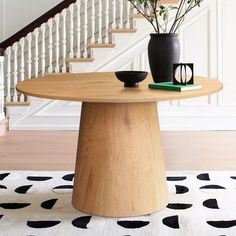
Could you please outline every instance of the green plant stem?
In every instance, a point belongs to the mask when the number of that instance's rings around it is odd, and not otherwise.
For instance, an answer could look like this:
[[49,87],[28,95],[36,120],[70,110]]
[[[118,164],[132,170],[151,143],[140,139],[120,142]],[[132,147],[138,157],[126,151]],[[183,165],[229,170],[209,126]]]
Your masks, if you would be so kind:
[[165,25],[165,34],[167,31],[167,29],[169,21],[169,12],[167,13],[168,15]]
[[153,23],[148,17],[149,16],[145,15],[146,14],[142,12],[138,7],[139,6],[137,6],[132,2],[131,2],[134,7],[136,8],[139,13],[147,19],[150,24],[151,22],[151,24],[153,27],[155,31],[155,32],[159,33],[159,31]]
[[[185,16],[193,9],[198,6],[200,6],[200,3],[204,0],[180,0],[179,7],[167,7],[163,6],[160,2],[160,0],[129,0],[127,1],[131,2],[134,7],[152,26],[156,33],[160,34],[161,32],[165,33],[169,32],[170,33],[176,33],[179,28],[185,20]],[[169,11],[173,9],[177,9],[172,25],[171,24],[170,30],[168,30],[169,20]],[[163,24],[162,26],[162,22],[163,20]]]
[[177,21],[181,19],[182,18],[194,8],[198,6],[197,2],[196,5],[195,3],[192,7],[188,7],[184,13],[177,19]]
[[170,32],[171,33],[172,33],[177,22],[177,20],[179,16],[179,15],[182,11],[184,4],[186,0],[181,0],[181,2],[180,2],[178,10],[176,14],[174,22],[171,27]]
[[177,25],[174,31],[173,32],[173,33],[177,33],[176,32],[181,25],[184,21],[184,17],[180,20],[179,20]]
[[152,4],[154,14],[156,22],[158,33],[160,33],[160,29],[159,25],[158,18],[156,11],[157,5],[157,0],[156,3],[154,5]]
[[[198,6],[198,3],[197,3],[193,5],[192,6],[193,2],[192,0],[188,7],[184,12],[185,13],[182,13],[183,9],[183,5],[178,8],[180,9],[176,15],[176,19],[175,17],[174,23],[171,28],[170,32],[172,33],[176,33],[176,32],[180,26],[183,22],[186,15],[194,8]],[[182,0],[181,3],[186,1],[187,0]],[[179,8],[181,7],[181,9]]]
[[176,27],[175,25],[174,33],[175,33],[183,22],[185,17],[191,10],[197,6],[198,6],[198,4],[194,4],[192,7],[188,7],[186,11],[175,21],[178,22]]

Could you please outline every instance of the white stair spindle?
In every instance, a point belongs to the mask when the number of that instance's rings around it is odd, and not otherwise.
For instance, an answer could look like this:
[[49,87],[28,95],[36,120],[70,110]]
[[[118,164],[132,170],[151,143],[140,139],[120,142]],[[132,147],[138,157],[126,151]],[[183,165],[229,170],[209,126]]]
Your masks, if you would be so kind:
[[126,24],[126,28],[129,29],[130,27],[130,16],[131,8],[130,1],[127,1],[126,11],[127,17]]
[[41,30],[42,34],[41,37],[42,35],[42,50],[41,61],[42,59],[41,64],[41,71],[43,77],[45,74],[45,61],[46,57],[45,46],[45,36],[46,26],[44,22],[41,26]]
[[32,33],[29,33],[27,36],[28,47],[27,51],[28,49],[28,57],[27,61],[28,75],[28,79],[31,79],[32,71],[32,54],[31,50],[33,49],[31,49],[32,45],[31,47],[32,43]]
[[58,13],[55,17],[56,27],[56,34],[55,49],[55,58],[56,56],[55,60],[56,64],[55,65],[55,72],[58,73],[59,73],[59,49],[60,51],[59,45],[60,47],[59,38],[59,26],[60,16]]
[[78,1],[76,2],[77,12],[77,30],[76,28],[77,33],[76,38],[77,36],[77,50],[76,57],[79,58],[81,57],[81,50],[80,46],[81,40],[80,41],[81,33],[81,22],[80,17],[81,5],[80,1]]
[[119,0],[119,11],[120,19],[119,28],[122,29],[123,27],[123,0]]
[[0,56],[0,122],[5,118],[4,111],[4,56]]
[[39,44],[38,46],[39,38],[39,30],[37,27],[34,31],[35,48],[35,54],[34,61],[35,75],[36,79],[38,77],[39,65]]
[[105,43],[109,43],[109,0],[106,0],[105,3],[106,7],[105,5]]
[[112,3],[112,17],[113,15],[112,24],[112,28],[115,29],[116,29],[116,0],[113,0]]
[[62,25],[63,23],[62,30],[62,72],[65,73],[66,71],[66,49],[67,51],[66,46],[66,16],[67,12],[65,8],[62,12],[63,21]]
[[18,52],[18,44],[16,43],[13,44],[14,58],[14,73],[13,71],[14,79],[14,86],[13,101],[16,102],[18,101],[16,86],[18,81],[18,62],[17,58]]
[[95,1],[93,0],[91,0],[91,43],[95,43]]
[[88,34],[88,20],[87,13],[88,5],[87,7],[88,0],[84,0],[84,58],[87,58],[88,56],[87,48]]
[[11,101],[11,47],[9,47],[6,49],[7,61],[7,88],[6,101],[9,102]]
[[98,43],[102,43],[102,0],[99,0],[98,11]]
[[48,21],[49,33],[48,31],[49,35],[49,42],[48,47],[49,51],[48,55],[49,55],[48,61],[49,61],[48,73],[52,73],[53,69],[52,66],[53,50],[53,44],[52,31],[53,23],[52,19],[49,19]]
[[69,30],[70,37],[70,58],[73,58],[74,56],[74,51],[73,53],[74,47],[74,4],[72,4],[69,6],[70,18],[70,32]]
[[[25,58],[24,51],[25,43],[25,39],[23,38],[22,37],[20,41],[21,51],[21,56],[20,63],[21,61],[20,65],[21,63],[20,75],[21,73],[20,77],[20,81],[24,81],[25,79]],[[20,94],[20,101],[24,101],[24,95],[22,94]]]

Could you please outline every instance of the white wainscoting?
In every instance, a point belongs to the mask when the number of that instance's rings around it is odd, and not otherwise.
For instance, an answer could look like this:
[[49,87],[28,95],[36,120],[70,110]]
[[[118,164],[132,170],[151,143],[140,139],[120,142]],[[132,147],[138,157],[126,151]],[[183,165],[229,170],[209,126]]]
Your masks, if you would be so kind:
[[160,107],[161,119],[162,128],[166,130],[236,130],[236,80],[234,75],[236,67],[234,58],[236,54],[236,32],[235,28],[236,16],[234,12],[236,5],[236,0],[210,0],[205,2],[198,14],[193,13],[182,27],[180,33],[180,39],[182,51],[181,60],[185,62],[194,62],[195,66],[195,73],[199,75],[209,76],[220,81],[224,84],[224,90],[217,95],[194,99],[190,99],[173,103],[173,107],[170,109],[165,106]]

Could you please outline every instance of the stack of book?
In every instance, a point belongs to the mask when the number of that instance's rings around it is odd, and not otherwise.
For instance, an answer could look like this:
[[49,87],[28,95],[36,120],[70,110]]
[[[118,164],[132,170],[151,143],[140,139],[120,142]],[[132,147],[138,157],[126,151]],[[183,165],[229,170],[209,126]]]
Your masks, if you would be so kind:
[[194,84],[180,85],[176,85],[172,83],[174,82],[164,82],[160,83],[155,83],[149,84],[149,88],[152,89],[168,90],[171,91],[178,91],[180,92],[194,90],[202,89],[202,86],[198,84]]

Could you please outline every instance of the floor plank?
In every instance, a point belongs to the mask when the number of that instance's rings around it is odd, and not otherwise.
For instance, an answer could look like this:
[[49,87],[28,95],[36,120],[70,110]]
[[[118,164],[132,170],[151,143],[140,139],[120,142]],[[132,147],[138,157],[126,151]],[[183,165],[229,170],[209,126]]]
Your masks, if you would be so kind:
[[[73,170],[75,162],[76,150],[78,135],[76,131],[9,131],[6,136],[0,138],[0,170]],[[236,170],[236,132],[217,131],[215,132],[162,132],[162,138],[163,150],[165,157],[167,170]]]

